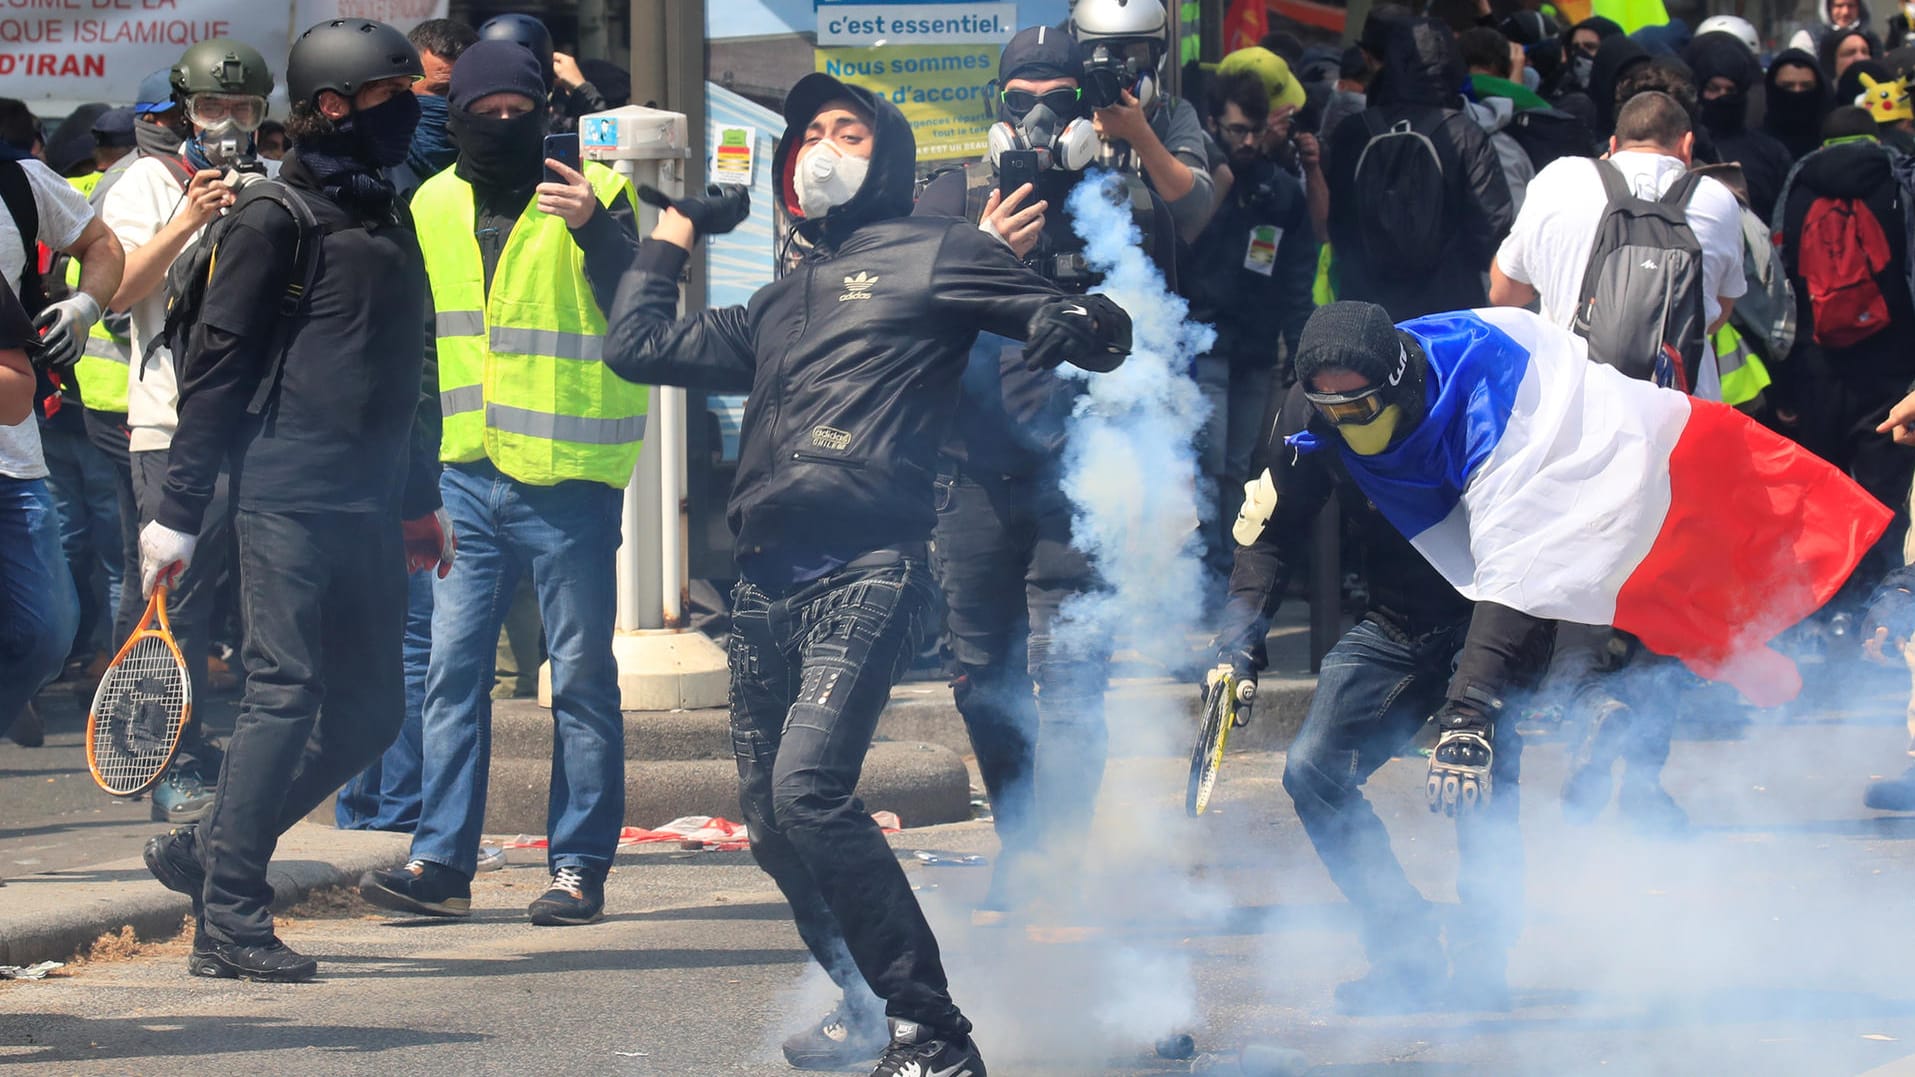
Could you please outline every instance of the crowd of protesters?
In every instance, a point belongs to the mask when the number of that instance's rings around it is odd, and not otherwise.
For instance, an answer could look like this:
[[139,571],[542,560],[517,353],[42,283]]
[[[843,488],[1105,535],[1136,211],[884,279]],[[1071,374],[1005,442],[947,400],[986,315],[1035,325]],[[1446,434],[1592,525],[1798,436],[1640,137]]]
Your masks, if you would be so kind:
[[[547,161],[544,138],[622,100],[624,72],[565,55],[535,18],[423,22],[409,35],[359,19],[309,29],[281,73],[237,40],[198,42],[122,107],[86,106],[48,135],[20,101],[0,102],[0,571],[0,729],[29,747],[44,737],[31,697],[55,678],[96,679],[160,582],[198,698],[244,685],[236,732],[216,746],[195,725],[153,800],[154,819],[181,825],[146,850],[154,875],[196,902],[195,973],[274,980],[311,978],[315,964],[274,939],[264,871],[278,833],[337,790],[340,825],[411,832],[410,862],[361,883],[375,905],[413,915],[469,915],[489,766],[490,705],[506,659],[552,661],[553,750],[548,888],[527,912],[540,925],[597,920],[624,810],[624,744],[611,646],[621,499],[646,430],[647,384],[751,393],[731,517],[742,578],[732,597],[733,729],[753,850],[789,898],[807,945],[847,993],[838,1011],[785,1045],[794,1066],[877,1058],[983,1071],[921,915],[871,821],[847,815],[859,762],[890,684],[939,628],[1006,851],[985,906],[1005,913],[1030,900],[1020,867],[1079,845],[1101,778],[1109,642],[1059,655],[1049,633],[1062,603],[1099,583],[1072,536],[1059,462],[1078,386],[1051,375],[1058,363],[1109,371],[1129,349],[1127,314],[1101,295],[1064,202],[1095,166],[1114,169],[1145,253],[1217,337],[1190,372],[1212,407],[1196,449],[1212,496],[1204,536],[1220,630],[1212,679],[1255,680],[1266,629],[1320,512],[1349,474],[1285,448],[1321,415],[1356,454],[1383,453],[1421,418],[1425,356],[1392,365],[1393,324],[1470,308],[1521,307],[1631,377],[1733,406],[1904,510],[1915,473],[1915,305],[1909,252],[1915,240],[1915,46],[1899,13],[1881,42],[1859,0],[1833,0],[1781,50],[1733,15],[1634,29],[1597,16],[1567,26],[1532,8],[1375,6],[1348,49],[1275,33],[1167,86],[1168,14],[1155,0],[1078,0],[1066,25],[1023,29],[1003,50],[987,158],[931,175],[884,95],[815,75],[791,91],[775,173],[801,254],[749,307],[674,316],[676,281],[692,248],[744,219],[742,190],[666,198],[599,166]],[[1434,713],[1445,735],[1431,774],[1479,782],[1488,811],[1465,823],[1464,859],[1494,860],[1514,834],[1517,744],[1500,697],[1519,683],[1555,682],[1578,735],[1563,810],[1588,820],[1611,798],[1645,830],[1682,831],[1687,818],[1659,782],[1675,712],[1657,690],[1669,661],[1617,628],[1553,623],[1463,598],[1364,497],[1342,499],[1362,612],[1320,688],[1283,780],[1332,875],[1363,908],[1373,973],[1337,996],[1353,1012],[1447,1000],[1507,1008],[1508,878],[1476,870],[1484,930],[1451,946],[1454,975],[1414,944],[1428,911],[1403,880],[1359,786]],[[1823,616],[1828,637],[1857,652],[1905,635],[1904,512]],[[1872,807],[1915,809],[1914,770],[1869,789]],[[912,293],[893,307],[859,303],[875,278]],[[812,271],[849,256],[865,275],[815,284]],[[283,123],[266,120],[266,99],[283,79],[293,105]],[[826,620],[845,641],[826,656],[808,642]],[[658,229],[640,241],[639,201],[661,205]],[[1376,699],[1417,702],[1388,722]],[[884,433],[857,443],[846,415]],[[317,269],[286,256],[317,244]],[[861,978],[890,1005],[867,1008]]]

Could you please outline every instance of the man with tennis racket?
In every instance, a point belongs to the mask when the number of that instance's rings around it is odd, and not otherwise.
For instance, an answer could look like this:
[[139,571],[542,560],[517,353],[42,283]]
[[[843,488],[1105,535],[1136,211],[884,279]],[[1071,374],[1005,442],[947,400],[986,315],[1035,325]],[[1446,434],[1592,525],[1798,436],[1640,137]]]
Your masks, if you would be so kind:
[[422,385],[426,277],[416,237],[384,171],[404,159],[420,109],[410,87],[424,73],[414,48],[397,28],[369,20],[341,19],[314,25],[295,42],[288,61],[290,151],[281,170],[282,193],[243,192],[238,207],[202,238],[214,253],[197,318],[182,352],[179,415],[160,510],[141,534],[142,583],[149,590],[184,569],[222,461],[231,457],[246,672],[244,695],[211,811],[196,828],[182,828],[148,843],[147,865],[166,887],[194,896],[199,922],[188,967],[194,975],[282,982],[313,978],[317,964],[275,938],[267,867],[279,835],[385,750],[404,717],[401,657],[407,565],[449,571],[454,547],[439,505]]
[[[1521,899],[1521,863],[1514,788],[1521,753],[1512,721],[1501,720],[1501,695],[1526,658],[1547,659],[1547,625],[1504,607],[1465,600],[1353,486],[1337,452],[1298,453],[1285,440],[1308,429],[1325,440],[1341,438],[1353,453],[1376,454],[1417,422],[1425,390],[1421,352],[1398,347],[1398,333],[1379,306],[1343,304],[1319,310],[1303,330],[1295,363],[1300,382],[1288,391],[1259,451],[1258,470],[1234,527],[1237,551],[1210,681],[1253,682],[1267,662],[1263,640],[1296,566],[1309,558],[1313,520],[1340,488],[1361,534],[1371,604],[1360,620],[1324,657],[1310,709],[1288,754],[1282,782],[1325,867],[1358,912],[1370,972],[1336,989],[1340,1012],[1368,1014],[1458,1006],[1507,1008],[1504,963]],[[1482,808],[1459,812],[1459,890],[1466,912],[1450,930],[1447,962],[1434,910],[1407,879],[1362,788],[1368,777],[1408,744],[1431,716],[1484,718],[1496,727],[1490,798]],[[1402,355],[1400,367],[1381,357]],[[1252,704],[1238,702],[1240,720]]]

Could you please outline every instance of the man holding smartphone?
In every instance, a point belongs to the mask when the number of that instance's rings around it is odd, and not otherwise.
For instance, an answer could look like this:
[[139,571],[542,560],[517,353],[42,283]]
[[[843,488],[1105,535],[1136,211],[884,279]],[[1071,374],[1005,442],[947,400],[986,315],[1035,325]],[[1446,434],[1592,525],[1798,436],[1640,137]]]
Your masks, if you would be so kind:
[[[1033,900],[1033,870],[1048,851],[1052,860],[1082,845],[1103,771],[1106,739],[1102,701],[1108,673],[1105,654],[1055,654],[1050,645],[1052,624],[1066,599],[1098,586],[1087,558],[1071,544],[1072,504],[1061,488],[1065,424],[1083,384],[1026,367],[1021,343],[982,333],[971,352],[953,435],[943,447],[938,484],[935,567],[947,602],[954,697],[975,748],[1004,850],[980,914],[985,921],[1019,909]],[[1097,152],[1098,138],[1079,78],[1083,65],[1080,47],[1066,32],[1043,26],[1023,30],[1006,45],[1000,57],[998,116],[986,160],[940,175],[927,186],[914,215],[966,217],[1009,247],[1025,264],[1067,292],[1084,295],[1100,281],[1086,268],[1067,199]],[[1170,208],[1134,173],[1119,173],[1110,191],[1129,205],[1147,251],[1168,280],[1174,280],[1175,228]]]
[[422,184],[411,204],[431,286],[430,354],[436,354],[441,414],[441,492],[462,554],[436,590],[423,719],[423,808],[406,867],[366,874],[361,891],[372,904],[409,915],[468,915],[489,769],[490,689],[499,630],[520,577],[530,573],[549,643],[555,735],[548,836],[551,885],[527,910],[535,925],[583,924],[597,919],[624,812],[624,742],[612,638],[615,618],[615,552],[620,542],[621,494],[635,467],[645,431],[647,390],[616,377],[601,361],[605,311],[638,246],[630,184],[596,162],[579,169],[576,135],[565,149],[573,164],[552,160],[543,72],[534,54],[512,41],[482,40],[469,47],[451,68],[449,127],[461,150],[455,165]]

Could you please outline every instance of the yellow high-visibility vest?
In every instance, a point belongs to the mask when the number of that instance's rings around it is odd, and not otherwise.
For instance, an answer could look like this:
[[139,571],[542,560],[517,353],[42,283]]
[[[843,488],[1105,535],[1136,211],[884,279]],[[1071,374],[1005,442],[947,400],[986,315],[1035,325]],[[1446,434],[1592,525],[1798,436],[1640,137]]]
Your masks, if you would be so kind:
[[1771,384],[1771,377],[1760,357],[1748,347],[1740,333],[1732,326],[1725,323],[1713,336],[1712,343],[1718,367],[1723,402],[1731,406],[1737,406],[1753,400]]
[[[506,476],[535,486],[587,479],[623,489],[635,469],[646,429],[647,389],[618,377],[602,361],[606,324],[584,272],[584,257],[564,221],[529,202],[507,239],[487,293],[477,239],[472,187],[448,168],[419,187],[411,206],[435,304],[439,383],[442,417],[441,461],[457,464],[487,458]],[[609,206],[621,191],[637,205],[628,181],[600,163],[587,162],[584,171],[601,203]]]
[[[84,406],[94,411],[120,413],[127,412],[132,345],[130,339],[116,335],[108,328],[104,317],[90,328],[81,359],[75,364],[74,373]],[[68,181],[77,189],[89,196],[105,174],[97,171]],[[78,259],[69,259],[64,280],[72,290],[78,290],[81,267]]]

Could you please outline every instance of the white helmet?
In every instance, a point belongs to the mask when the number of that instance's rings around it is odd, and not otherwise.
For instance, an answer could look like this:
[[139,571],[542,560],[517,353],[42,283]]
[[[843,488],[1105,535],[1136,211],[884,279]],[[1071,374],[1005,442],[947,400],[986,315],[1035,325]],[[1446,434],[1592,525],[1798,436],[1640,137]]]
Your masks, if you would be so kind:
[[1747,20],[1735,15],[1715,15],[1703,20],[1697,28],[1697,35],[1715,32],[1727,33],[1737,38],[1758,58],[1761,53],[1761,43],[1755,27]]
[[1070,26],[1073,37],[1081,43],[1105,37],[1157,37],[1167,39],[1168,18],[1161,0],[1074,0],[1070,16]]

